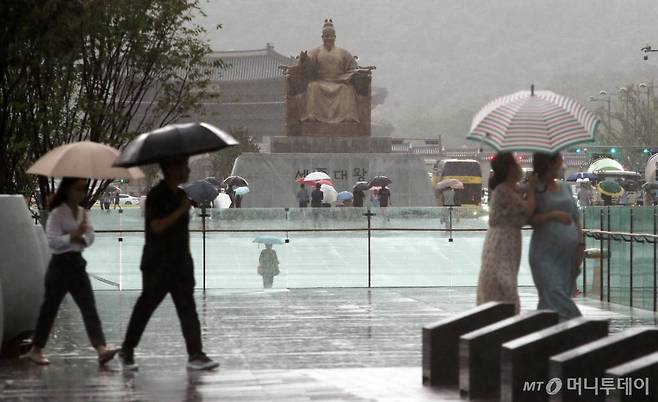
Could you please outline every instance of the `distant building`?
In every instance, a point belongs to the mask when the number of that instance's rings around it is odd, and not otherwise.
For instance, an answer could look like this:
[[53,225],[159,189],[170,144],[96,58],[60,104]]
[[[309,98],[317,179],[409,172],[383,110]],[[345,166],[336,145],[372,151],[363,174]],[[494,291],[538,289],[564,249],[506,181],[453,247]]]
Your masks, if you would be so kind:
[[251,136],[262,142],[263,137],[283,135],[285,126],[285,78],[278,66],[293,64],[296,59],[282,55],[274,50],[272,45],[268,43],[264,49],[213,52],[206,57],[211,61],[220,60],[224,63],[225,68],[218,68],[212,78],[208,89],[219,94],[218,99],[205,105],[205,120],[224,129],[243,127],[247,129]]

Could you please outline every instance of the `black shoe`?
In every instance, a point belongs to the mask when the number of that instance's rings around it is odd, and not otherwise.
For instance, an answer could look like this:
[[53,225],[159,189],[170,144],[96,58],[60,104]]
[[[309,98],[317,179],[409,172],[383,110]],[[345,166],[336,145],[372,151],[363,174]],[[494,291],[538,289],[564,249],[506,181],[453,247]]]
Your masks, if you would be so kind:
[[203,353],[201,353],[190,356],[187,365],[188,368],[196,370],[208,370],[213,369],[219,366],[219,363],[214,361],[209,358]]
[[115,357],[115,355],[122,349],[118,348],[109,348],[111,349],[107,349],[104,353],[99,355],[98,357],[98,361],[101,366],[106,364]]
[[118,354],[123,370],[131,370],[133,371],[138,370],[138,366],[134,360],[134,352],[131,350],[121,350]]

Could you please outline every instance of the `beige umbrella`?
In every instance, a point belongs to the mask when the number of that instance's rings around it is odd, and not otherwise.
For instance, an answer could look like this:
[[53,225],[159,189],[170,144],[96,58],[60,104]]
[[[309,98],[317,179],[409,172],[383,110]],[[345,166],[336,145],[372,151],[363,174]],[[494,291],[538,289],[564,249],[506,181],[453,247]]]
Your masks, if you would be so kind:
[[131,178],[135,179],[144,178],[144,173],[138,168],[124,168],[112,167],[120,152],[111,146],[89,141],[83,141],[63,145],[52,149],[40,158],[28,169],[27,173],[55,177],[71,177],[97,179]]
[[450,187],[454,189],[463,189],[464,187],[463,183],[459,180],[458,179],[450,178],[451,179],[446,179],[441,181],[437,183],[436,188],[438,190],[446,189],[446,188]]

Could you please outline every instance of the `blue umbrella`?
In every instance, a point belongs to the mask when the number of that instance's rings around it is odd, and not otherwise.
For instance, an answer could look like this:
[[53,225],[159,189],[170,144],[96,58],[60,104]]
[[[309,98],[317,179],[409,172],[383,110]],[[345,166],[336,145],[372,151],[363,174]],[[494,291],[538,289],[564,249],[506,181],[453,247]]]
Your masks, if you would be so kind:
[[337,200],[344,201],[353,199],[353,195],[351,192],[345,191],[343,191],[337,194]]
[[219,193],[218,189],[212,184],[204,180],[198,180],[194,182],[183,187],[183,189],[187,194],[189,198],[196,202],[200,203],[213,201]]
[[261,235],[256,237],[253,241],[254,243],[265,244],[284,244],[284,240],[281,238],[276,236],[270,235]]
[[586,178],[590,180],[594,180],[597,179],[597,175],[595,173],[587,172],[580,172],[570,175],[567,179],[567,181],[571,181],[575,182],[579,179],[584,179]]
[[250,191],[248,187],[244,186],[242,186],[234,189],[234,194],[239,195],[241,196],[246,194]]

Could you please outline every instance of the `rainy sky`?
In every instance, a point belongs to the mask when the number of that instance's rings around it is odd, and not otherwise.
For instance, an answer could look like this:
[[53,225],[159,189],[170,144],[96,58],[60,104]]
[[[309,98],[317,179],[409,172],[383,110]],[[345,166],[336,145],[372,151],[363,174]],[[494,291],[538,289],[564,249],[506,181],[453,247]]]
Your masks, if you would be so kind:
[[[395,127],[393,137],[432,138],[440,134],[448,145],[462,145],[473,114],[493,97],[528,88],[532,82],[539,89],[549,89],[587,103],[588,97],[604,89],[610,92],[629,83],[647,82],[658,77],[658,52],[643,62],[640,48],[650,42],[658,49],[658,0],[423,0],[411,1],[389,0],[330,1],[308,0],[210,0],[202,3],[208,17],[198,20],[207,30],[213,50],[261,49],[269,42],[283,55],[297,55],[299,51],[321,45],[321,29],[324,18],[333,18],[337,33],[337,45],[359,56],[360,65],[376,65],[372,85],[387,88],[388,98],[373,113],[373,119],[385,120]],[[224,25],[220,31],[213,29],[217,23]],[[600,106],[589,102],[592,109]]]

